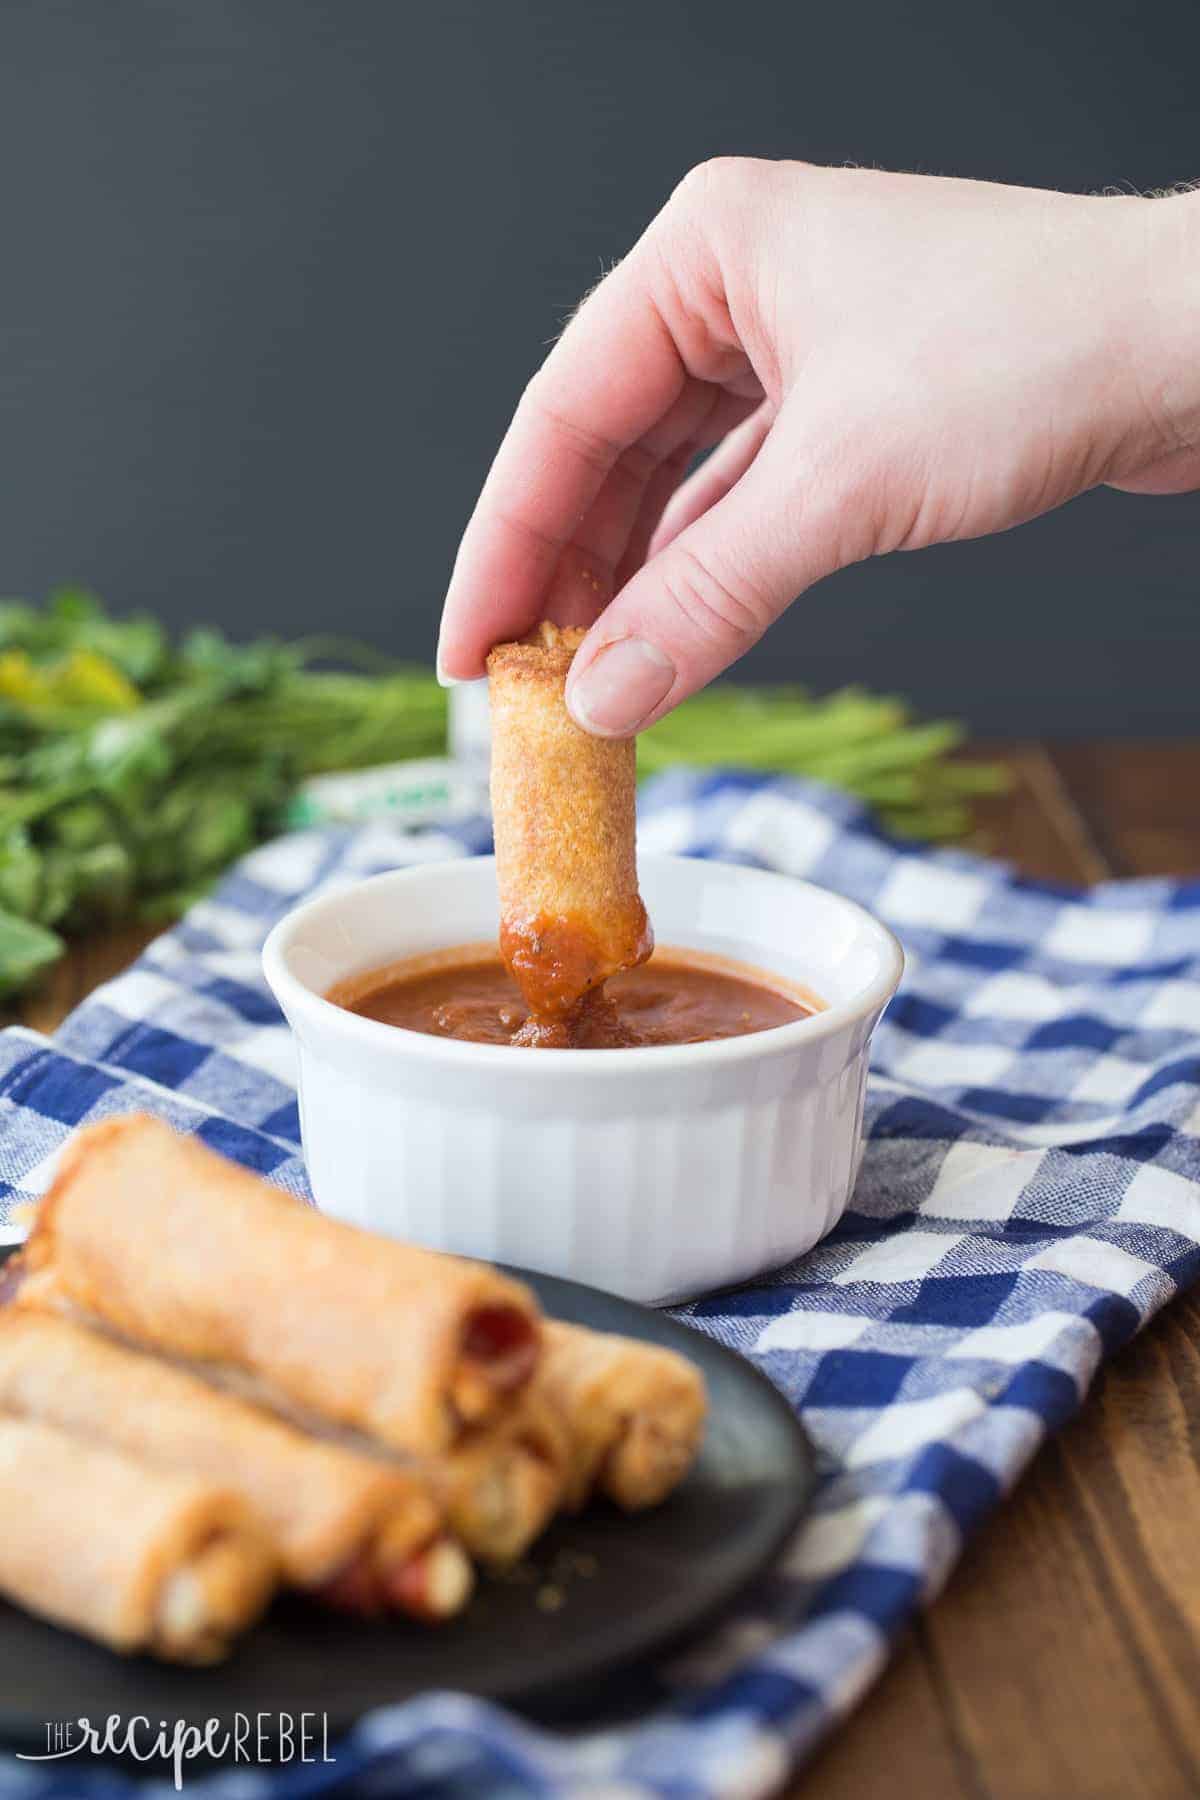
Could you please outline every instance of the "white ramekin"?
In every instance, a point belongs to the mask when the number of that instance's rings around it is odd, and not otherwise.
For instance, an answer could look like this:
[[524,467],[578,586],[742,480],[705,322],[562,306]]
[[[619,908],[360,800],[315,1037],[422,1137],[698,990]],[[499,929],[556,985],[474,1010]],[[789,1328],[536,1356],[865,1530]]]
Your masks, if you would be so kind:
[[411,954],[494,938],[498,919],[494,861],[476,858],[391,872],[302,904],[275,927],[264,948],[264,972],[298,1040],[303,1143],[315,1199],[330,1214],[409,1241],[570,1277],[649,1303],[691,1296],[782,1264],[813,1245],[842,1215],[857,1171],[869,1039],[900,978],[903,955],[894,936],[859,906],[800,880],[747,868],[678,857],[645,856],[639,880],[659,944],[721,952],[802,983],[828,1002],[823,1012],[761,1034],[706,1044],[626,1050],[528,1051],[435,1038],[358,1017],[323,998],[334,983]]

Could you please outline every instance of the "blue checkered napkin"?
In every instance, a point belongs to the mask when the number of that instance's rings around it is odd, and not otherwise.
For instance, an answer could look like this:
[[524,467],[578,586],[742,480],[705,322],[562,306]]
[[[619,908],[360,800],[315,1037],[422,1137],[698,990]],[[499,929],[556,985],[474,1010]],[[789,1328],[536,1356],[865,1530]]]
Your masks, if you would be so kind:
[[[1016,1478],[1046,1434],[1075,1410],[1099,1362],[1200,1271],[1200,884],[1114,883],[1085,895],[1031,883],[965,853],[908,851],[880,838],[851,803],[815,788],[758,778],[664,776],[644,796],[644,847],[751,861],[809,877],[864,902],[898,930],[910,958],[906,979],[877,1039],[864,1165],[851,1208],[832,1237],[796,1264],[747,1288],[683,1307],[686,1321],[755,1358],[796,1406],[823,1453],[824,1477],[813,1513],[779,1568],[720,1635],[660,1673],[642,1723],[602,1734],[552,1735],[463,1697],[435,1695],[366,1720],[342,1747],[336,1769],[238,1775],[238,1796],[525,1791],[615,1795],[753,1795],[768,1792],[874,1679],[896,1627],[942,1584],[970,1534]],[[290,1041],[259,975],[258,948],[268,927],[304,893],[397,864],[483,849],[481,826],[400,837],[384,829],[290,837],[255,853],[133,968],[83,1004],[53,1043],[16,1029],[0,1042],[0,1227],[17,1201],[41,1190],[53,1154],[76,1125],[135,1107],[154,1111],[293,1191],[303,1192]],[[69,1764],[72,1795],[87,1793],[84,1770]]]

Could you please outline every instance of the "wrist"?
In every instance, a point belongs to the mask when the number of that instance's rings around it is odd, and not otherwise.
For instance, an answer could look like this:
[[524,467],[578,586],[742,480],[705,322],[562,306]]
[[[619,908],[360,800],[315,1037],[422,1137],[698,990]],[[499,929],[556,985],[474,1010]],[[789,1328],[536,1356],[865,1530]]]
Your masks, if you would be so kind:
[[1139,216],[1133,283],[1135,301],[1130,322],[1131,352],[1137,402],[1142,414],[1141,429],[1153,436],[1152,453],[1159,457],[1194,456],[1200,445],[1200,191],[1134,202]]

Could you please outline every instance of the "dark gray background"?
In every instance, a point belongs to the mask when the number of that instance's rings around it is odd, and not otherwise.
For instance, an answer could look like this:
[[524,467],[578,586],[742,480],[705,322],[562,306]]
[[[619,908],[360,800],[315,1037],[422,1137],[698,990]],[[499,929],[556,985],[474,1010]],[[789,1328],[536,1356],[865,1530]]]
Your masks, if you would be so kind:
[[[626,248],[690,164],[721,151],[854,161],[1081,189],[1158,186],[1200,174],[1200,8],[1092,0],[829,0],[821,5],[742,0],[250,0],[0,0],[0,586],[37,594],[59,579],[88,581],[118,606],[151,606],[179,623],[213,619],[237,631],[339,628],[428,659],[455,541],[517,393],[577,296]],[[742,669],[827,686],[866,679],[995,731],[1169,732],[1196,728],[1200,498],[1149,499],[1099,492],[1002,538],[893,558],[841,574],[791,611]]]

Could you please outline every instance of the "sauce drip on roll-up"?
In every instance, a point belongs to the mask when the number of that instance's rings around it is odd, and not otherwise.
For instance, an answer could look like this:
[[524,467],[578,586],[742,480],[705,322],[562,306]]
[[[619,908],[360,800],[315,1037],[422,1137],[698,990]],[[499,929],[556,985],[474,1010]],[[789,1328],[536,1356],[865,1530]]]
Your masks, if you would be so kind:
[[570,717],[563,698],[567,672],[584,632],[543,622],[524,641],[497,645],[487,658],[492,722],[492,804],[501,913],[500,952],[527,1005],[529,1015],[516,1041],[537,1047],[568,1047],[575,1042],[585,999],[614,974],[644,962],[653,949],[653,935],[638,891],[635,848],[635,747],[631,740],[600,739],[583,731]]

